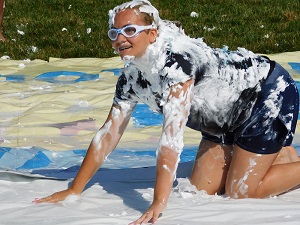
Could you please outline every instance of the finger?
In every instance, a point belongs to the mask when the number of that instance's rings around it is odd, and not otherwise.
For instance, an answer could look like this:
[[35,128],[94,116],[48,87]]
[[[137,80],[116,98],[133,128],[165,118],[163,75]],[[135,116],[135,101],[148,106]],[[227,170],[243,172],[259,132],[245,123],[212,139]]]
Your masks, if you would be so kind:
[[[143,223],[148,215],[149,215],[149,212],[147,212],[143,214],[139,219],[128,224],[129,225],[138,225]],[[149,221],[151,219],[150,217]]]
[[40,198],[42,199],[35,198],[32,202],[37,204],[47,202],[49,202],[50,199],[48,197],[46,198]]
[[48,197],[44,197],[46,198],[42,198],[38,199],[40,198],[36,198],[31,202],[36,203],[38,203],[36,204],[45,202],[49,201],[50,198]]
[[35,198],[32,202],[32,203],[36,203],[37,204],[42,203],[47,201],[46,198]]
[[139,219],[137,224],[140,224],[147,223],[151,220],[153,216],[153,212],[147,211],[149,212],[144,213],[144,215]]
[[44,198],[39,199],[37,198],[34,199],[33,203],[39,204],[40,203],[48,202],[51,203],[55,203],[59,201],[60,200],[56,197],[52,195]]
[[152,223],[153,223],[157,222],[158,218],[160,218],[162,215],[162,213],[156,213],[154,212],[151,220],[149,221]]
[[34,203],[40,203],[41,199],[37,198],[36,198],[31,202]]

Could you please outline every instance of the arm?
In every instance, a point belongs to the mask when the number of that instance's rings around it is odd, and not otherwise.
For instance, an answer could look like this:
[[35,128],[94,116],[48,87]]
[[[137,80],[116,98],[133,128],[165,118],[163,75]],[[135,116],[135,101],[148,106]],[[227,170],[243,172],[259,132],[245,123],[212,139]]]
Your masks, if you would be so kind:
[[130,119],[133,108],[131,108],[128,110],[122,110],[119,106],[113,105],[108,116],[106,121],[96,134],[91,142],[86,155],[81,166],[77,175],[69,188],[65,190],[55,193],[47,197],[34,201],[35,203],[50,202],[56,202],[64,200],[68,195],[73,194],[80,194],[88,182],[97,171],[101,165],[102,165],[109,153],[113,151],[118,143]]
[[191,96],[194,80],[190,80],[182,84],[178,84],[171,87],[170,94],[167,102],[164,106],[164,124],[159,146],[157,150],[157,157],[156,180],[154,192],[154,199],[149,209],[137,220],[130,224],[148,223],[152,218],[152,223],[156,222],[160,214],[166,207],[168,199],[172,189],[173,183],[176,177],[176,172],[179,161],[179,157],[183,147],[183,140],[184,128],[186,124],[190,110]]

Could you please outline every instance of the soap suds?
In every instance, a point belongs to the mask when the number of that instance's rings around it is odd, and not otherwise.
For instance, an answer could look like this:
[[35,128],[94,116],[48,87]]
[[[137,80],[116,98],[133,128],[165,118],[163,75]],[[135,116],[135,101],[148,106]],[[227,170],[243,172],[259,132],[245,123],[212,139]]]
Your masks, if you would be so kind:
[[106,122],[102,128],[98,130],[98,131],[95,135],[92,141],[93,143],[96,147],[96,151],[99,151],[101,149],[102,145],[102,140],[108,132],[112,124],[112,121],[110,120],[107,122]]

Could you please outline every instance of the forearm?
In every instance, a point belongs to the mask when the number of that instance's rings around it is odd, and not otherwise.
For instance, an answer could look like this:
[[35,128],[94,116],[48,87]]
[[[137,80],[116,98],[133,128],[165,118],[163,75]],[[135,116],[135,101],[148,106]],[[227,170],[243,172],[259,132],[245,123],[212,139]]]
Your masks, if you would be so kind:
[[177,167],[179,162],[179,157],[183,148],[183,142],[184,128],[189,114],[191,98],[191,92],[193,85],[193,80],[190,80],[185,83],[176,85],[172,87],[168,100],[163,107],[164,117],[164,121],[163,130],[160,141],[157,153],[157,174],[155,187],[154,200],[166,204],[170,194],[174,180],[175,180]]
[[[69,189],[74,194],[79,194],[83,191],[85,187],[88,182],[97,171],[99,168],[103,163],[105,158],[104,151],[100,152],[101,151],[97,152],[92,143],[91,143],[84,160],[76,176]],[[103,154],[103,157],[99,157],[99,154]]]
[[176,172],[179,160],[179,153],[171,149],[164,147],[162,147],[159,152],[157,158],[157,165],[156,180],[154,194],[154,201],[158,201],[162,204],[166,205],[170,194],[172,189],[173,183],[176,177]]
[[87,151],[87,153],[79,170],[77,175],[69,188],[65,190],[57,192],[47,197],[39,199],[34,200],[35,203],[50,202],[58,202],[64,200],[68,195],[73,194],[80,194],[84,189],[86,185],[99,168],[103,163],[108,155],[114,150],[120,139],[130,119],[131,114],[134,106],[121,110],[121,108],[117,106],[113,105],[105,123],[98,131],[95,135]]
[[121,111],[117,108],[113,106],[105,123],[98,131],[95,135],[88,149],[87,153],[78,173],[69,189],[75,194],[80,194],[83,190],[85,186],[92,177],[103,163],[108,155],[114,150],[120,139],[129,121],[132,110],[130,111]]

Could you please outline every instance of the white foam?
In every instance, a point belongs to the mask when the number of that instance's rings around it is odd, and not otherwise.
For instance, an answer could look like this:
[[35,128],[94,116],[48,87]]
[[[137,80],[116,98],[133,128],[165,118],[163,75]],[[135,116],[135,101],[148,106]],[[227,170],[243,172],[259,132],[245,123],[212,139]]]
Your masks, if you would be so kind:
[[[53,204],[37,204],[31,203],[35,198],[39,198],[68,187],[69,181],[59,181],[40,179],[26,178],[19,176],[6,175],[2,174],[0,181],[0,200],[1,224],[17,224],[28,225],[37,224],[41,225],[56,224],[73,225],[74,223],[87,225],[92,224],[110,225],[113,224],[128,224],[141,216],[141,211],[145,211],[150,204],[153,194],[153,189],[146,187],[148,182],[142,181],[129,181],[125,183],[113,182],[104,182],[100,185],[96,183],[82,193],[81,197],[73,196],[63,203]],[[263,225],[268,223],[274,225],[279,225],[286,224],[297,225],[300,220],[299,212],[300,208],[300,191],[296,190],[290,193],[273,198],[263,199],[248,199],[236,200],[214,195],[208,195],[204,192],[198,192],[189,183],[188,179],[179,180],[179,185],[173,189],[170,196],[167,209],[164,211],[162,216],[157,222],[157,224],[187,224],[191,225],[208,224],[252,224]]]
[[102,145],[102,140],[108,132],[112,124],[112,122],[110,119],[109,122],[108,120],[100,130],[99,128],[99,130],[95,135],[92,142],[94,143],[92,144],[95,144],[96,147],[97,145],[96,150],[100,151],[99,150],[101,149]]
[[117,13],[123,10],[136,7],[136,6],[140,6],[139,9],[140,12],[148,13],[154,17],[154,22],[157,26],[159,23],[160,19],[159,15],[158,10],[154,7],[152,5],[149,1],[145,0],[136,0],[128,2],[127,2],[115,7],[114,9],[109,11],[109,26],[111,27],[113,26],[115,17]]

